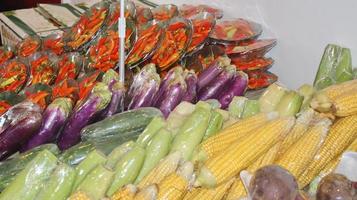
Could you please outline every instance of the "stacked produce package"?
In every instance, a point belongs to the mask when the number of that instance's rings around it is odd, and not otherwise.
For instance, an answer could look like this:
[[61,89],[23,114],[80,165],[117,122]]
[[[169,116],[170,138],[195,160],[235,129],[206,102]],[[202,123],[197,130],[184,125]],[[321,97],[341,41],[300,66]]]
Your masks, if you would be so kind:
[[[125,48],[126,56],[126,80],[124,84],[119,81],[118,67],[119,49],[118,26],[119,6],[117,2],[103,2],[92,5],[65,34],[42,38],[30,37],[19,43],[16,48],[6,46],[0,49],[0,200],[84,200],[163,199],[167,200],[196,199],[239,199],[290,200],[315,198],[319,200],[356,198],[356,177],[353,170],[341,168],[341,162],[347,159],[349,168],[356,168],[357,134],[357,80],[354,80],[350,50],[333,44],[327,46],[313,85],[305,84],[294,91],[276,82],[276,77],[266,71],[274,61],[265,54],[277,43],[274,39],[256,39],[261,33],[261,25],[242,19],[219,20],[223,14],[220,10],[203,5],[189,6],[162,5],[151,9],[136,6],[128,0],[125,15],[127,19]],[[268,87],[257,100],[244,97],[246,90]]]

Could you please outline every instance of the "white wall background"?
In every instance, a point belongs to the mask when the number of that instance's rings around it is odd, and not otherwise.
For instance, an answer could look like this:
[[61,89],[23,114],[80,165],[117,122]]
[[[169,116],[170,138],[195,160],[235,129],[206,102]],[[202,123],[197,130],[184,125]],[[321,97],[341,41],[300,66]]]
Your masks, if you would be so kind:
[[[234,17],[241,17],[250,19],[263,24],[265,31],[262,37],[276,37],[278,40],[278,45],[272,50],[271,55],[276,61],[271,71],[280,76],[280,81],[293,89],[298,87],[304,83],[312,83],[322,55],[325,46],[329,43],[334,43],[351,48],[353,58],[357,59],[357,0],[151,0],[157,4],[172,3],[179,5],[184,3],[189,4],[207,4],[216,6],[224,10],[225,18]],[[357,62],[353,62],[356,67]]]

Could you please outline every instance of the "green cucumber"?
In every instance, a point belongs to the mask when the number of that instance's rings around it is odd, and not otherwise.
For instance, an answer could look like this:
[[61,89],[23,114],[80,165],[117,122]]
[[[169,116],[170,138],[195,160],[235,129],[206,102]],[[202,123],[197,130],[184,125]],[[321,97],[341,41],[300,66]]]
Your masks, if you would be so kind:
[[150,142],[146,148],[146,154],[144,163],[142,168],[137,178],[136,177],[135,183],[139,183],[159,162],[161,159],[167,155],[170,149],[170,145],[172,140],[172,134],[167,130],[163,128],[153,137],[153,138]]
[[166,123],[164,119],[160,117],[154,117],[145,129],[139,136],[136,142],[136,144],[141,146],[144,148],[146,147],[148,143],[161,128],[165,126]]
[[66,150],[60,155],[59,159],[63,162],[71,166],[75,166],[77,165],[86,158],[89,153],[95,149],[95,146],[90,142],[82,142]]
[[204,136],[203,139],[204,140],[214,135],[220,131],[223,126],[223,124],[224,120],[222,114],[215,110],[213,110],[211,114],[211,117],[207,128]]
[[31,200],[35,199],[38,193],[42,188],[47,180],[50,176],[52,172],[55,168],[57,164],[57,160],[56,156],[51,153],[51,152],[47,150],[43,150],[29,163],[26,166],[19,174],[17,174],[14,180],[0,195],[0,200]]
[[41,191],[36,199],[39,200],[66,200],[69,195],[70,195],[75,178],[76,174],[74,169],[66,164],[62,163],[55,169],[49,180]]
[[[134,139],[129,136],[134,135],[136,137],[142,132],[154,117],[158,117],[162,116],[161,111],[155,108],[148,107],[146,108],[141,108],[121,113],[114,115],[96,123],[90,125],[83,128],[81,132],[81,136],[82,140],[87,141],[95,141],[102,140],[108,138],[119,138],[123,139],[128,138],[127,142],[128,141]],[[126,142],[125,140],[121,142]]]
[[106,162],[106,158],[103,154],[96,150],[93,150],[92,152],[88,154],[88,155],[76,168],[76,179],[73,188],[74,191],[78,186],[84,179],[87,174],[93,169],[97,166]]
[[90,171],[90,172],[85,178],[79,186],[78,185],[77,191],[81,191],[85,193],[92,200],[99,200],[105,197],[106,192],[112,182],[114,173],[112,170],[108,169],[102,165],[98,165],[97,167]]
[[129,141],[129,142],[124,143],[113,150],[107,157],[107,159],[106,166],[112,169],[116,166],[117,162],[128,152],[134,147],[135,143],[133,141]]
[[109,189],[107,192],[107,196],[112,196],[116,191],[118,189],[127,184],[134,182],[141,169],[145,159],[145,151],[142,147],[138,146],[136,146],[130,151],[117,163],[115,171],[114,180]]

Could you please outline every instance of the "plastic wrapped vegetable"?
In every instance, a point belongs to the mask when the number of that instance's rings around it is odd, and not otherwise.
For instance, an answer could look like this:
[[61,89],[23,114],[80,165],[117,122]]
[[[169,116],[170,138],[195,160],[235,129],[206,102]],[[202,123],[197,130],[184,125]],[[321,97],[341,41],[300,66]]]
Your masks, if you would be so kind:
[[248,100],[245,102],[244,109],[244,110],[241,117],[244,119],[245,118],[251,117],[251,116],[255,115],[260,112],[259,102],[256,100]]
[[173,109],[182,101],[182,99],[186,92],[187,88],[187,86],[182,74],[180,74],[174,78],[168,85],[167,89],[164,91],[161,102],[157,102],[157,106],[162,112],[165,117],[169,117],[168,116]]
[[136,5],[136,22],[138,26],[139,26],[143,25],[147,23],[153,19],[153,16],[150,8],[149,7],[145,7],[138,5]]
[[[106,26],[110,26],[117,23],[120,16],[120,3],[118,2],[112,2],[109,8],[109,13],[108,18],[106,24]],[[125,1],[125,11],[124,17],[127,18],[131,18],[131,19],[135,18],[136,12],[135,4],[131,1]]]
[[338,174],[330,174],[322,179],[318,187],[318,190],[316,195],[316,199],[319,200],[354,200],[356,197],[356,189],[353,188],[352,182],[345,177],[345,176]]
[[0,65],[4,64],[7,61],[13,58],[15,55],[14,49],[10,46],[2,46],[4,47],[0,47]]
[[165,5],[160,5],[156,7],[151,10],[153,15],[153,17],[155,20],[164,21],[168,20],[178,15],[178,8],[176,5],[170,4],[163,4]]
[[136,142],[136,144],[145,148],[158,131],[166,125],[166,121],[161,117],[154,117],[144,130],[139,136]]
[[54,100],[58,98],[69,98],[72,100],[72,104],[74,104],[74,106],[79,98],[79,88],[78,84],[75,80],[68,78],[69,79],[64,79],[64,80],[57,84],[52,87],[52,100]]
[[13,182],[0,194],[0,200],[31,200],[35,199],[40,189],[44,187],[46,181],[50,176],[52,172],[55,168],[57,164],[57,158],[50,151],[44,150],[37,155],[30,163],[26,165],[25,169],[20,172],[15,178]]
[[43,39],[43,43],[42,46],[43,50],[49,50],[56,54],[57,55],[61,55],[64,51],[64,44],[62,36],[62,34],[58,34],[52,34],[47,36]]
[[286,170],[278,166],[273,165],[269,165],[258,170],[255,173],[249,184],[249,193],[252,200],[277,200],[275,199],[284,200],[294,200],[298,195],[298,185],[294,177]]
[[128,152],[135,146],[135,142],[131,141],[130,141],[122,144],[114,149],[110,153],[107,157],[107,161],[106,161],[105,165],[111,169],[114,169],[118,161]]
[[223,126],[224,118],[223,120],[223,115],[217,111],[213,110],[211,116],[207,129],[203,138],[203,140],[204,140],[216,134],[220,131]]
[[179,130],[184,123],[186,118],[187,118],[192,114],[195,109],[195,105],[186,101],[182,101],[179,105],[177,105],[175,109],[170,113],[166,121],[167,123],[166,127],[171,131],[173,135],[176,135]]
[[187,118],[177,134],[174,139],[171,148],[171,152],[179,151],[182,155],[185,160],[189,160],[191,157],[195,147],[201,142],[205,134],[210,118],[211,114],[211,110],[200,106],[196,106],[195,111]]
[[87,73],[86,75],[82,77],[77,80],[79,83],[79,102],[85,99],[90,93],[95,85],[96,85],[98,77],[99,77],[100,73],[100,71],[96,70],[98,71],[90,72],[92,73]]
[[153,105],[153,101],[157,92],[158,92],[160,84],[160,76],[157,74],[155,68],[154,70],[155,65],[151,64],[148,65],[144,67],[148,67],[153,68],[152,70],[148,70],[147,73],[139,74],[134,80],[132,87],[136,88],[131,97],[131,101],[128,106],[128,110],[135,109],[141,107],[148,107]]
[[71,192],[72,187],[76,176],[75,171],[73,168],[65,164],[62,163],[56,167],[53,173],[49,178],[50,179],[46,182],[46,186],[41,190],[36,199],[41,200],[64,200],[68,197]]
[[24,90],[20,92],[23,93],[26,97],[26,99],[32,102],[37,104],[43,109],[45,109],[51,101],[52,100],[51,95],[52,95],[52,91],[51,87],[46,84],[38,83],[36,84],[35,84],[25,88],[24,89]]
[[0,116],[8,110],[12,106],[25,100],[25,96],[24,95],[20,95],[13,92],[1,92],[0,95]]
[[230,60],[228,57],[224,56],[223,57],[219,57],[206,68],[198,75],[198,90],[206,86],[223,71],[223,67],[230,64]]
[[52,84],[56,76],[57,70],[56,63],[57,65],[57,57],[53,54],[52,54],[45,52],[37,52],[31,56],[29,60],[30,64],[30,78],[27,84],[32,85],[38,83],[48,84]]
[[246,102],[248,101],[248,98],[239,96],[236,96],[235,98],[234,96],[231,102],[228,107],[229,115],[230,115],[235,118],[242,118]]
[[186,92],[182,99],[183,101],[187,101],[193,103],[195,103],[197,100],[197,84],[198,80],[196,75],[193,70],[189,70],[191,71],[185,71],[185,80],[187,88]]
[[235,75],[236,74],[236,70],[234,66],[230,65],[231,66],[228,66],[214,79],[206,86],[199,90],[198,97],[199,100],[207,100],[212,98],[216,98],[221,94],[227,83],[230,83],[232,79]]
[[234,97],[235,96],[243,96],[245,91],[246,91],[248,83],[248,75],[243,72],[237,72],[237,75],[234,77],[233,82],[228,88],[228,89],[223,92],[219,97],[219,101],[221,104],[222,109],[223,109],[227,108]]
[[304,97],[299,94],[295,91],[289,91],[282,97],[277,106],[276,109],[280,116],[293,116],[297,113],[299,112],[303,102]]
[[280,85],[276,83],[275,83],[271,85],[270,85],[261,96],[259,99],[260,109],[263,112],[270,112],[275,110],[282,97],[284,96],[287,91],[287,89],[283,86]]
[[41,108],[37,105],[33,103],[28,101],[24,101],[24,102],[17,104],[9,109],[9,110],[0,117],[0,142],[1,140],[0,149],[0,160],[4,159],[16,152],[20,147],[23,144],[35,134],[39,129],[41,125],[42,119],[42,112]]
[[16,59],[13,59],[6,63],[1,66],[0,67],[0,92],[7,91],[19,92],[24,86],[27,80],[27,75],[28,71],[27,66],[23,63]]
[[193,26],[193,29],[192,40],[189,46],[187,52],[191,52],[201,48],[199,47],[207,40],[209,35],[213,29],[213,28],[215,24],[215,19],[213,15],[207,12],[203,12],[191,17],[191,21]]
[[26,58],[30,56],[40,49],[41,47],[41,39],[37,36],[29,36],[31,37],[27,37],[16,45],[17,53],[18,56],[22,58]]
[[79,73],[82,68],[83,63],[83,59],[81,55],[80,54],[76,52],[75,53],[71,52],[73,53],[68,53],[63,55],[59,58],[58,65],[58,69],[59,69],[55,82],[57,84],[63,80],[66,79],[70,78],[72,79],[76,79]]
[[336,79],[336,83],[340,83],[354,79],[353,78],[352,59],[352,57],[350,49],[346,48],[343,48],[339,57],[337,61],[337,63],[335,75]]
[[102,114],[102,117],[103,119],[111,116],[119,112],[123,111],[124,107],[124,100],[126,89],[123,84],[122,84],[119,82],[115,82],[108,86],[112,94],[111,100],[109,104]]
[[106,108],[109,103],[111,98],[111,94],[108,88],[108,86],[103,83],[97,83],[93,89],[90,95],[83,103],[76,107],[67,122],[63,129],[62,133],[60,135],[58,143],[59,147],[63,150],[68,148],[76,144],[80,141],[80,133],[81,129],[88,125],[95,115],[99,113]]
[[41,127],[39,131],[23,146],[21,150],[24,151],[31,149],[42,144],[53,142],[57,138],[57,134],[65,123],[72,110],[72,101],[68,98],[58,98],[53,101],[46,109],[43,114],[43,118]]

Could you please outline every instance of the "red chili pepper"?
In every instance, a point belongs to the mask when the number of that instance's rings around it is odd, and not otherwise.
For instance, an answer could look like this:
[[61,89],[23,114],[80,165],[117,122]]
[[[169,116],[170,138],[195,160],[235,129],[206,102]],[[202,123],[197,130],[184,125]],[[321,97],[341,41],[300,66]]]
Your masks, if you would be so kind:
[[59,55],[63,53],[64,49],[64,44],[62,38],[63,37],[58,37],[60,38],[49,38],[44,40],[44,48],[45,50],[49,50],[53,51],[56,55]]
[[269,72],[259,71],[251,71],[253,72],[248,72],[249,79],[248,84],[248,88],[251,89],[258,89],[267,87],[276,81],[277,81],[278,77],[275,75]]
[[50,84],[55,77],[55,71],[53,66],[47,55],[45,55],[31,62],[31,73],[32,79],[30,85],[36,84],[37,83]]
[[[78,86],[74,80],[72,79],[65,79],[60,83],[53,87],[52,94],[52,98],[53,100],[60,97],[66,97],[71,98],[73,102],[76,102],[78,98],[79,93],[79,89]],[[69,80],[73,80],[70,84],[69,81]]]
[[83,79],[79,84],[79,101],[85,99],[91,91],[94,86],[95,86],[96,82],[97,79],[100,73],[100,71],[95,71],[93,74]]
[[11,51],[3,49],[0,48],[0,65],[1,65],[12,58],[14,55],[15,54]]
[[58,66],[59,70],[55,83],[57,84],[61,82],[62,81],[67,78],[74,79],[75,79],[78,73],[77,69],[76,64],[69,60],[68,56],[64,56],[62,60],[60,62],[59,60]]
[[37,103],[42,109],[45,109],[47,106],[46,97],[50,94],[46,91],[38,91],[38,92],[30,94],[31,93],[25,93],[27,97],[27,99],[33,102],[33,103]]
[[148,8],[137,6],[136,9],[136,21],[138,25],[146,24],[147,23],[154,18],[153,17],[153,16],[150,9]]
[[25,83],[27,75],[26,71],[26,66],[22,63],[16,61],[12,61],[2,68],[0,68],[0,76],[2,80],[0,83],[0,92],[9,91],[11,91],[18,92],[22,87]]
[[211,32],[213,25],[211,21],[207,19],[202,19],[204,20],[192,20],[193,24],[193,31],[192,40],[188,49],[188,52],[192,51],[192,50],[208,38],[209,33]]
[[1,115],[7,111],[11,106],[10,104],[3,100],[0,100],[0,115]]
[[250,61],[246,61],[237,59],[232,59],[232,63],[237,67],[237,69],[244,71],[260,70],[265,69],[272,65],[274,61],[270,58],[258,58]]
[[165,7],[162,6],[162,7],[157,8],[153,10],[153,18],[159,21],[165,21],[170,19],[176,15],[178,11],[176,6],[170,6],[169,8]]
[[36,40],[32,38],[28,37],[30,38],[27,38],[21,42],[18,48],[18,55],[22,56],[23,57],[27,57],[31,55],[37,51],[40,47],[40,43]]

